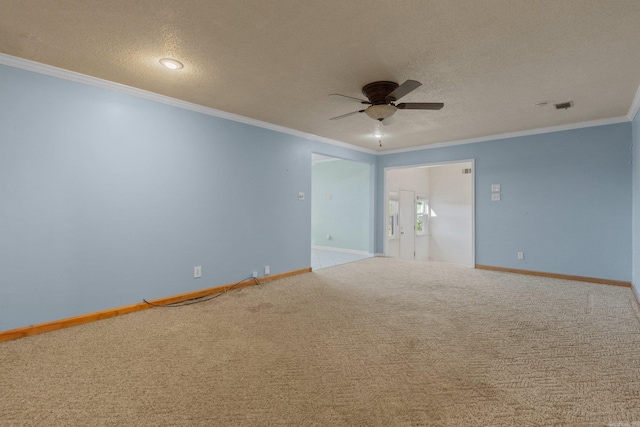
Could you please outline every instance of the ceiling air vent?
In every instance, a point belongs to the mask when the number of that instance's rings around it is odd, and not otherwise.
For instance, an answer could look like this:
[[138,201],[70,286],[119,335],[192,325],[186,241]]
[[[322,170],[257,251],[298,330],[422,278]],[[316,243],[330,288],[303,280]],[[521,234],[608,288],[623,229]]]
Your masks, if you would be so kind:
[[560,104],[555,104],[555,108],[558,110],[562,109],[566,110],[574,106],[573,101],[568,101],[570,102],[558,103]]

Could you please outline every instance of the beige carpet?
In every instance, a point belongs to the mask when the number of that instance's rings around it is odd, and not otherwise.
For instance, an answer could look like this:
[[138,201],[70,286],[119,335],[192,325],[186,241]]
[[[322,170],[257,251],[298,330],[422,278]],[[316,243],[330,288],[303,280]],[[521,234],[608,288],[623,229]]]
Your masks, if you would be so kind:
[[425,264],[375,258],[235,291],[204,303],[178,308],[160,308],[0,344],[0,426],[264,426],[268,425],[367,426],[640,426],[640,321],[637,307],[629,288],[555,280],[484,271],[437,263]]

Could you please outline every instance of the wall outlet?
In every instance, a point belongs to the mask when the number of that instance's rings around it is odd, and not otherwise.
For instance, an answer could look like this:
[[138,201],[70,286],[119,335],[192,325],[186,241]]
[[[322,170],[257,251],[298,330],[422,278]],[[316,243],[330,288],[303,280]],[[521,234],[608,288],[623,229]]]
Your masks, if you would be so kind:
[[494,201],[499,201],[501,200],[500,193],[492,193],[491,196],[491,200]]
[[193,271],[194,277],[195,278],[201,278],[202,276],[202,267],[200,266],[195,266]]
[[264,273],[265,275],[269,275],[270,273],[270,268],[268,265],[264,267]]
[[253,271],[252,274],[252,278],[256,278],[258,277],[258,273],[257,271]]
[[523,260],[524,258],[524,252],[519,251],[518,253],[517,251],[517,256],[518,260]]

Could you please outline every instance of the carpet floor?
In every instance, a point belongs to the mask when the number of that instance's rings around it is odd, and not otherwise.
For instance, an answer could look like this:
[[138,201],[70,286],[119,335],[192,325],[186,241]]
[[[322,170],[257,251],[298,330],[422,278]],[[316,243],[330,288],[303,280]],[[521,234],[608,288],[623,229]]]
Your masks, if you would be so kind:
[[640,427],[640,313],[630,289],[626,288],[486,271],[439,263],[421,263],[382,258],[373,258],[233,291],[206,302],[178,308],[158,308],[0,344],[0,425],[5,426],[559,426]]

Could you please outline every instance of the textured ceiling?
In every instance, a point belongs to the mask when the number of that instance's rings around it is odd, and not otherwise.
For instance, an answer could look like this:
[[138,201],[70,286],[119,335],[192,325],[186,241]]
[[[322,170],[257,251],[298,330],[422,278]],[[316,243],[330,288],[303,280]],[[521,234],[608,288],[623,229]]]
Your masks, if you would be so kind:
[[[405,97],[402,102],[445,102],[442,111],[403,110],[394,114],[395,124],[384,127],[383,149],[395,149],[623,116],[627,115],[640,81],[640,0],[320,0],[241,0],[233,1],[179,0],[0,0],[0,52],[301,131],[371,149],[379,149],[373,134],[376,122],[362,113],[332,122],[328,118],[360,109],[360,104],[327,97],[334,92],[361,98],[361,86],[380,79],[401,82],[412,78],[424,85]],[[171,72],[159,66],[158,59],[169,56],[185,63],[185,69]],[[576,107],[558,111],[551,105],[537,109],[534,104],[545,101],[552,103],[573,101]]]

